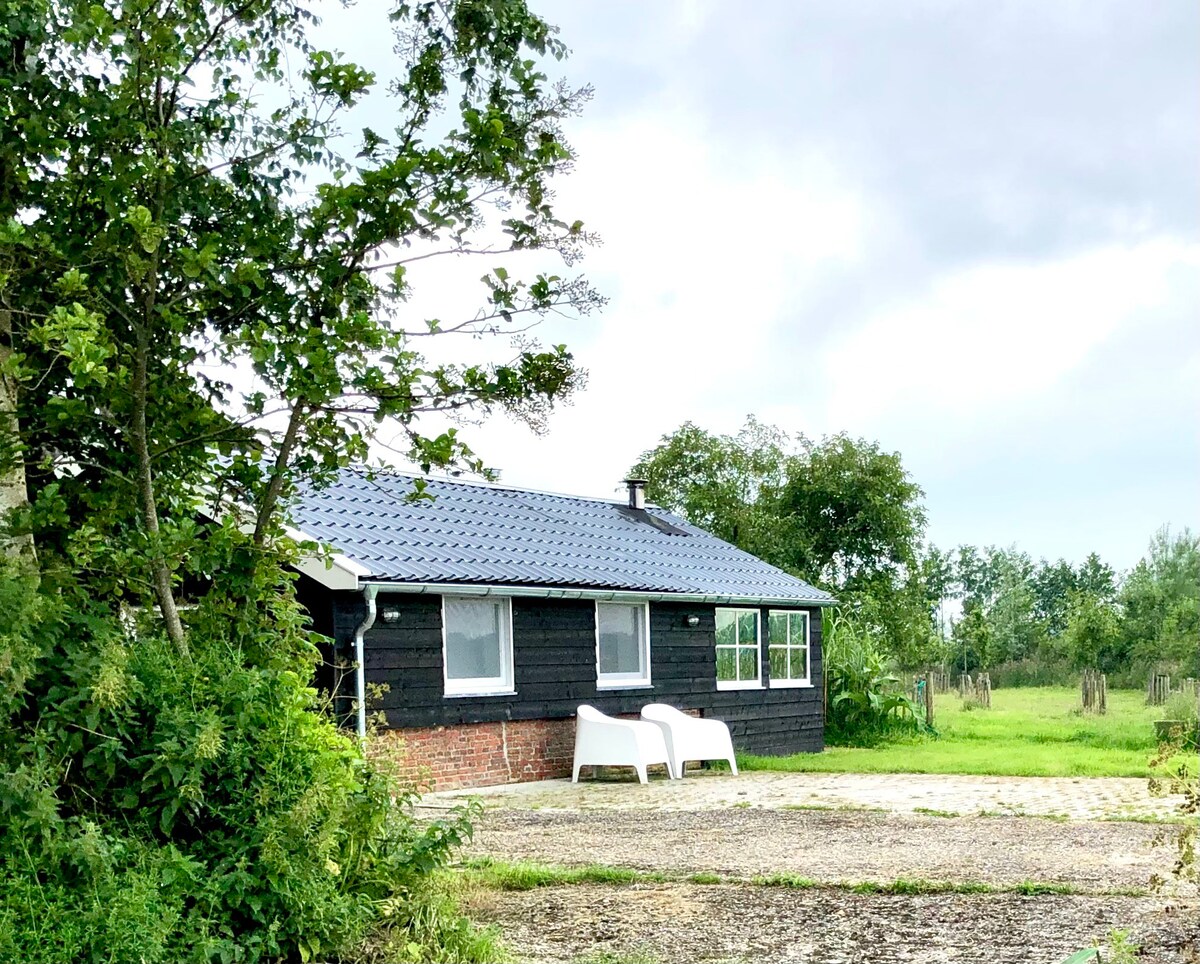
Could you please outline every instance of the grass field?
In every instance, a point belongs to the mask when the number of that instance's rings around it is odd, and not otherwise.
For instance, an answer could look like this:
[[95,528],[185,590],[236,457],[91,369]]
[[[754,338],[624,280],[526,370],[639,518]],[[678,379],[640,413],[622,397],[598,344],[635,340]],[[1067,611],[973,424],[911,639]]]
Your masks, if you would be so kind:
[[1018,688],[993,691],[991,709],[964,710],[962,700],[953,694],[938,695],[935,707],[936,738],[923,738],[871,749],[831,747],[821,754],[802,754],[786,757],[739,756],[739,766],[745,769],[824,772],[932,773],[1031,776],[1107,776],[1144,777],[1153,775],[1148,763],[1156,749],[1153,721],[1161,717],[1162,708],[1145,706],[1141,691],[1109,691],[1107,715],[1081,714],[1079,692],[1066,688]]

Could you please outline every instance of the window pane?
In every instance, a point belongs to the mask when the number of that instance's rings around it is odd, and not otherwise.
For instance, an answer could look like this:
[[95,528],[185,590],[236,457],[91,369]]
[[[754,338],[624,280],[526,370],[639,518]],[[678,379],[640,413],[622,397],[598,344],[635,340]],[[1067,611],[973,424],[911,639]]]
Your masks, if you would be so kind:
[[782,612],[770,612],[768,623],[768,639],[770,644],[775,645],[782,645],[787,643],[787,614]]
[[738,678],[742,681],[750,681],[757,680],[759,675],[758,668],[758,656],[757,649],[753,647],[738,647]]
[[794,647],[791,651],[791,665],[792,679],[803,680],[809,678],[808,667],[808,651],[806,647]]
[[732,611],[718,608],[715,612],[716,628],[716,644],[721,645],[733,645],[736,641],[736,614]]
[[734,648],[718,648],[716,652],[717,672],[717,681],[733,681],[737,680],[737,663]]
[[600,674],[618,673],[644,675],[642,637],[642,606],[598,605],[597,609],[599,629]]
[[784,647],[773,646],[769,648],[769,656],[770,676],[772,680],[783,680],[788,678],[788,650]]
[[738,626],[739,638],[738,640],[740,644],[752,644],[757,642],[757,621],[755,612],[740,612],[738,615]]
[[807,640],[808,613],[793,613],[791,616],[791,641],[793,645],[805,645]]
[[501,626],[501,604],[487,601],[446,599],[445,603],[446,635],[446,672],[449,679],[501,678],[502,673],[500,624]]

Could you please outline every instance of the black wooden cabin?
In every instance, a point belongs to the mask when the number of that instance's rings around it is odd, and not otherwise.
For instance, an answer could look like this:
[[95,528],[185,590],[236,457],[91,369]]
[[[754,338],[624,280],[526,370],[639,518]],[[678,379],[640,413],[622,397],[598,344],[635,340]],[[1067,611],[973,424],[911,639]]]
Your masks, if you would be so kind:
[[[443,769],[457,785],[519,778],[514,771],[471,775],[472,745],[491,739],[486,724],[500,724],[505,761],[532,730],[508,726],[528,721],[559,721],[567,729],[578,705],[586,702],[609,714],[633,714],[649,702],[664,702],[728,722],[737,749],[760,754],[782,754],[823,749],[823,691],[821,667],[821,609],[833,602],[829,595],[642,501],[640,483],[630,483],[628,502],[587,499],[457,481],[429,480],[425,497],[413,499],[413,477],[350,471],[330,488],[304,496],[293,516],[303,534],[331,547],[331,556],[304,563],[298,590],[317,631],[331,640],[322,680],[349,721],[359,718],[360,695],[386,683],[386,693],[366,707],[423,752],[426,765],[440,754],[457,753],[457,769]],[[562,735],[541,745],[557,761],[543,769],[526,759],[520,774],[543,775],[562,771]],[[424,731],[439,733],[436,746]]]

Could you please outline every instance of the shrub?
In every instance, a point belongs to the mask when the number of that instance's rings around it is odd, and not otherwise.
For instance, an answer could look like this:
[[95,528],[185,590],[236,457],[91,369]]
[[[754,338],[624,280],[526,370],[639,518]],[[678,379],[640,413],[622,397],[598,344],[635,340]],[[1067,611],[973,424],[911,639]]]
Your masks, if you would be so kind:
[[[470,959],[480,945],[432,881],[471,831],[468,809],[429,824],[415,822],[410,807],[414,794],[366,762],[358,746],[322,713],[310,681],[317,656],[286,593],[264,606],[275,633],[257,638],[261,648],[252,657],[234,635],[197,610],[187,657],[150,629],[135,634],[82,594],[60,593],[52,617],[0,628],[8,649],[23,653],[20,686],[3,665],[8,712],[0,724],[0,960],[32,961],[245,962],[292,960]],[[0,599],[37,595],[31,585],[20,591],[9,582],[0,586]],[[47,612],[34,600],[7,613]],[[23,640],[38,639],[36,652]]]
[[1195,725],[1200,717],[1200,695],[1183,691],[1172,694],[1163,706],[1162,719],[1181,721]]
[[827,618],[823,634],[823,654],[827,699],[826,740],[834,744],[867,746],[889,739],[919,733],[924,727],[921,710],[899,687],[899,680],[889,672],[881,647],[871,630],[842,613]]

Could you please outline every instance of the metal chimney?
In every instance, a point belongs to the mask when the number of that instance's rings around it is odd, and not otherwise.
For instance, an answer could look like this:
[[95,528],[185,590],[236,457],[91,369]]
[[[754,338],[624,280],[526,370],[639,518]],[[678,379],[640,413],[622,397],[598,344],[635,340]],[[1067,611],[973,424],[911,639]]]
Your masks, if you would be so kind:
[[624,482],[628,489],[628,504],[630,508],[641,510],[645,510],[645,487],[648,481],[640,479],[625,479]]

